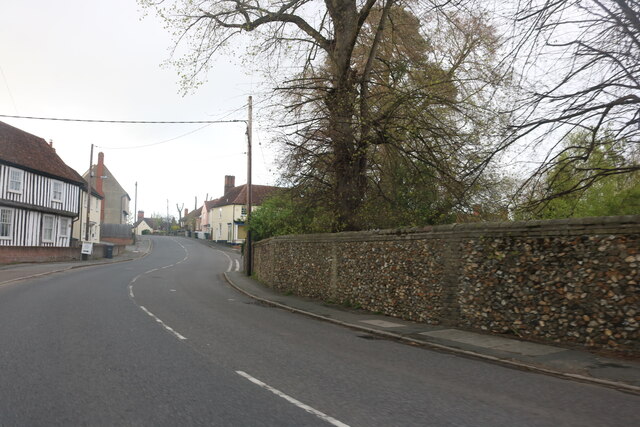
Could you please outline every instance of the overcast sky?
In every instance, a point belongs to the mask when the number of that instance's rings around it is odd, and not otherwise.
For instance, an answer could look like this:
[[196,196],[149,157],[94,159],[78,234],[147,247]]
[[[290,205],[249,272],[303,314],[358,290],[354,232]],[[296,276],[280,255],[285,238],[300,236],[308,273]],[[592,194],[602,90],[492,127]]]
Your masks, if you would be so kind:
[[[152,14],[144,18],[135,0],[23,0],[3,2],[0,22],[0,114],[45,117],[114,120],[188,120],[247,119],[246,98],[253,94],[255,107],[253,183],[274,185],[276,178],[268,137],[261,129],[260,103],[265,101],[258,91],[257,82],[261,78],[222,56],[208,75],[208,82],[191,95],[180,96],[176,69],[159,66],[169,57],[172,40],[160,21]],[[118,181],[132,197],[130,211],[134,211],[135,181],[138,185],[137,207],[148,216],[154,213],[166,214],[168,198],[170,215],[177,216],[176,203],[193,210],[196,196],[200,206],[206,195],[214,199],[222,195],[224,175],[236,175],[236,186],[246,182],[246,137],[244,123],[215,124],[204,127],[200,124],[178,125],[102,124],[17,119],[0,117],[1,121],[53,142],[53,146],[64,161],[82,175],[88,168],[91,143],[96,144],[94,162],[99,151],[105,152],[105,163]],[[177,138],[173,141],[142,148],[129,148]]]

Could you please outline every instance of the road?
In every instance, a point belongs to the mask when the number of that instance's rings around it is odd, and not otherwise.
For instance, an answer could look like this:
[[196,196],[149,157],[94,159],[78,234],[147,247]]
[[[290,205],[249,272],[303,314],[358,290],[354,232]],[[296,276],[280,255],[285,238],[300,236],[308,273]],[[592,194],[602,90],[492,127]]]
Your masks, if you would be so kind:
[[541,375],[371,337],[363,333],[256,303],[228,286],[221,273],[236,268],[237,254],[184,238],[154,237],[153,252],[137,261],[79,269],[0,287],[0,426],[104,425],[185,426],[195,425],[240,426],[606,426],[635,425],[638,421],[640,397],[610,389]]

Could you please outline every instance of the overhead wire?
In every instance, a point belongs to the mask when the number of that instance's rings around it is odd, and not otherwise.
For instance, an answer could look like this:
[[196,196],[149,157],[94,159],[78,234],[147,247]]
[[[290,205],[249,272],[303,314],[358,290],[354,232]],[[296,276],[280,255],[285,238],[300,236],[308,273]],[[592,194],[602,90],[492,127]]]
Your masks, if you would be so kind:
[[8,118],[25,119],[41,120],[56,121],[77,122],[100,123],[136,124],[203,124],[226,123],[246,122],[247,120],[242,119],[228,120],[208,120],[186,121],[157,121],[135,120],[115,120],[93,119],[56,118],[50,117],[21,116],[17,115],[6,115],[0,114],[0,117]]
[[117,150],[136,149],[160,145],[179,139],[197,132],[214,124],[227,123],[246,123],[247,120],[236,119],[230,120],[224,120],[229,116],[246,107],[246,104],[238,108],[229,112],[225,112],[220,118],[213,120],[183,121],[155,121],[133,120],[118,120],[96,119],[85,119],[63,118],[8,115],[0,114],[0,117],[22,119],[57,121],[72,122],[100,123],[123,124],[203,124],[205,125],[188,132],[172,138],[152,143],[133,146],[113,147],[100,146],[96,145],[96,147],[113,150]]

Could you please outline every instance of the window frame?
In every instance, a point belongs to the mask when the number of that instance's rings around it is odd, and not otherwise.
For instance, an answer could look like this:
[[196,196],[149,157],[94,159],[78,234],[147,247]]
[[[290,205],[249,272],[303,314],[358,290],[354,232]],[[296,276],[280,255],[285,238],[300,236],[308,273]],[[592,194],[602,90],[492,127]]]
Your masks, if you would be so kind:
[[[15,215],[15,209],[4,207],[0,207],[0,224],[8,224],[8,235],[6,236],[0,235],[0,240],[12,240],[13,238],[13,227]],[[10,214],[9,222],[8,223],[2,222],[2,212],[7,210]]]
[[[70,218],[65,217],[61,217],[58,223],[58,234],[60,238],[69,238],[71,233],[70,226],[71,222]],[[63,230],[63,223],[66,223],[66,225]]]
[[[23,194],[24,188],[24,179],[25,171],[17,168],[9,167],[8,178],[8,189],[7,187],[8,192],[16,194]],[[18,190],[12,188],[12,182],[19,182],[21,188]],[[18,172],[20,176],[20,180],[14,180],[12,176],[14,172]]]
[[[51,183],[51,201],[56,202],[62,203],[64,199],[64,186],[63,182],[56,180],[52,180]],[[60,186],[60,192],[59,190],[60,197],[58,198],[55,197],[56,192],[55,188],[58,183]]]
[[[55,216],[53,215],[43,215],[42,226],[42,241],[46,243],[54,243],[55,239]],[[48,218],[51,218],[51,237],[49,238],[46,237],[46,230],[48,229],[46,226],[46,222]]]

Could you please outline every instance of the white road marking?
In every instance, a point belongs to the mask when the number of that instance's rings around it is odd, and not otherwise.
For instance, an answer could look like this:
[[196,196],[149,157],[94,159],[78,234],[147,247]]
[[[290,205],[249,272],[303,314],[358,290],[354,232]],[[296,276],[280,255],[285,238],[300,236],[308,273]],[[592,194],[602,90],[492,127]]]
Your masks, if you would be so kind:
[[168,331],[181,340],[185,340],[188,339],[167,325],[160,319],[148,310],[143,306],[139,306],[140,308]]
[[236,267],[235,271],[240,271],[240,264],[238,259],[235,260]]
[[297,400],[274,388],[266,384],[242,371],[236,371],[236,373],[257,385],[270,391],[276,395],[286,400],[296,406],[306,411],[335,426],[344,427],[349,427],[349,426]]
[[174,239],[171,239],[175,242],[180,246],[182,247],[182,248],[185,252],[185,256],[183,260],[175,264],[178,264],[183,262],[187,260],[189,255],[188,252],[188,251],[185,246],[181,244],[181,243]]
[[233,261],[228,254],[222,251],[223,250],[219,250],[217,251],[221,253],[225,256],[226,256],[229,261],[229,266],[227,270],[227,272],[231,272],[233,267]]
[[[188,259],[188,251],[183,245],[176,241],[176,243],[182,247],[185,252],[185,256],[182,261],[177,262],[177,263],[149,270],[144,273],[140,274],[130,281],[128,288],[129,296],[138,307],[151,317],[165,329],[181,340],[186,340],[187,338],[179,333],[169,326],[143,306],[136,304],[135,297],[133,291],[133,285],[137,280],[137,279],[143,275],[151,273],[155,271],[172,267],[185,261]],[[171,292],[175,292],[175,289],[170,289]]]

